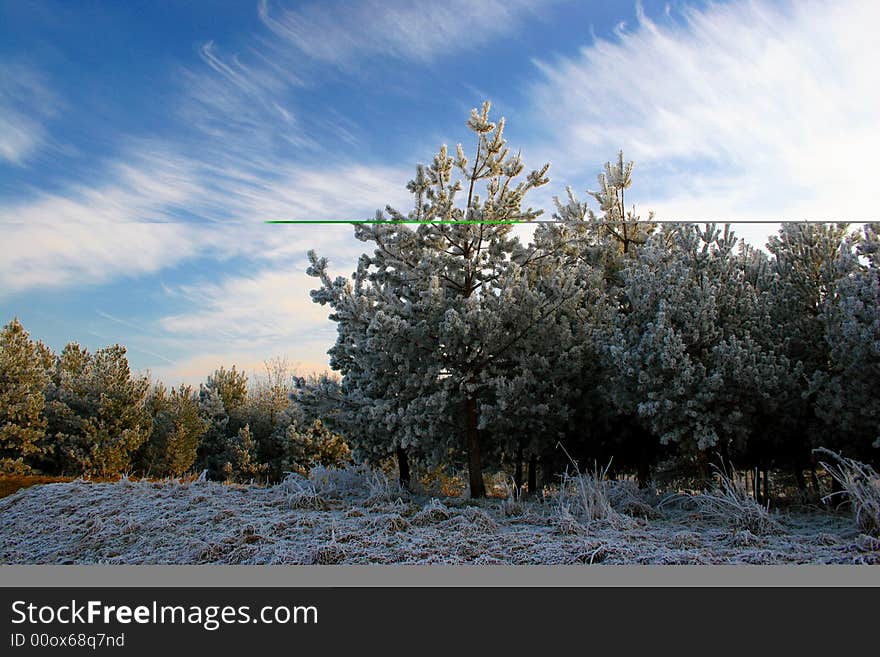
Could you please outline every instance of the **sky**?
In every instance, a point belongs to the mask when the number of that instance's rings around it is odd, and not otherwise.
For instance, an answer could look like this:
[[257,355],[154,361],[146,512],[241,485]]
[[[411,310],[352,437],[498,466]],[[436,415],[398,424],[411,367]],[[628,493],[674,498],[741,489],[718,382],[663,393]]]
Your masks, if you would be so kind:
[[[306,252],[312,248],[329,258],[333,274],[349,275],[365,245],[354,238],[351,225],[265,225],[277,219],[369,219],[386,204],[407,212],[411,202],[406,187],[418,163],[429,163],[441,144],[474,146],[464,121],[486,99],[507,122],[506,137],[532,169],[550,161],[551,184],[532,193],[528,204],[548,210],[569,184],[583,198],[604,164],[621,150],[636,163],[628,199],[643,217],[652,209],[660,220],[770,221],[791,220],[874,220],[880,158],[880,2],[722,1],[480,0],[306,2],[199,0],[60,1],[0,0],[0,323],[18,317],[33,336],[57,350],[73,340],[93,350],[112,343],[126,344],[132,369],[169,383],[197,383],[222,364],[258,374],[268,358],[284,358],[299,374],[325,370],[336,331],[326,308],[310,302]],[[742,224],[736,233],[760,247],[776,224]]]

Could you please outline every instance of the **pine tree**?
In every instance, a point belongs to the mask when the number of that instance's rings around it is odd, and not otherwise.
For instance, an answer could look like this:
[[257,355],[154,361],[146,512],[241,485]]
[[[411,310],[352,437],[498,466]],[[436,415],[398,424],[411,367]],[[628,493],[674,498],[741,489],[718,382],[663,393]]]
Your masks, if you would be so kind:
[[43,441],[47,424],[43,413],[45,402],[44,392],[48,379],[44,360],[38,347],[30,338],[17,317],[7,324],[0,333],[0,471],[24,472],[30,469],[26,462],[43,451]]
[[87,350],[74,342],[68,344],[56,358],[51,371],[51,380],[46,391],[46,413],[48,421],[46,441],[46,457],[49,470],[57,474],[82,474],[89,457],[89,450],[82,436],[84,420],[95,411],[89,397],[88,370],[91,357]]
[[257,455],[259,462],[268,464],[268,477],[273,480],[279,480],[285,475],[288,447],[285,432],[291,425],[300,425],[303,421],[303,414],[297,403],[291,399],[293,387],[288,365],[284,359],[276,358],[265,362],[266,376],[253,384],[248,392],[247,403],[243,408],[242,413],[257,446]]
[[315,420],[312,424],[304,428],[294,424],[289,425],[284,433],[284,437],[286,446],[283,465],[284,472],[297,472],[306,476],[312,468],[318,466],[341,468],[352,462],[351,451],[342,436],[333,432],[319,420]]
[[[510,301],[519,292],[528,290],[523,269],[516,261],[523,249],[512,235],[513,221],[534,219],[540,212],[522,207],[525,193],[546,183],[547,165],[520,179],[524,166],[519,155],[511,155],[503,137],[504,119],[495,124],[489,120],[489,103],[485,103],[481,111],[473,110],[467,125],[477,137],[476,155],[471,163],[459,144],[455,158],[443,146],[429,167],[419,166],[408,188],[414,196],[415,208],[406,216],[390,207],[377,214],[377,221],[418,221],[414,230],[401,222],[356,226],[356,238],[376,245],[373,255],[363,254],[352,283],[342,278],[332,281],[326,271],[327,261],[312,254],[311,274],[320,278],[323,286],[312,293],[314,301],[334,307],[332,319],[339,324],[339,336],[331,354],[331,365],[343,374],[343,388],[355,423],[376,428],[384,453],[413,448],[435,460],[456,452],[466,454],[472,497],[485,495],[482,473],[485,447],[481,435],[483,407],[490,397],[496,363],[532,330],[557,300],[538,301],[537,312],[520,319]],[[466,189],[464,207],[457,205],[458,195]]]
[[97,350],[93,355],[76,343],[69,343],[57,360],[49,389],[47,412],[49,419],[49,438],[56,451],[55,461],[60,471],[102,476],[124,473],[132,468],[134,455],[150,434],[152,423],[145,405],[149,383],[146,377],[132,375],[123,346],[117,344]]
[[230,417],[234,417],[239,409],[244,406],[248,398],[248,379],[245,373],[237,370],[235,365],[228,371],[222,366],[211,375],[209,375],[205,384],[208,388],[216,390],[222,401],[224,408]]
[[198,401],[191,387],[186,385],[171,389],[170,394],[164,384],[158,383],[152,390],[146,405],[152,420],[152,432],[140,450],[137,460],[138,466],[144,473],[154,476],[180,476],[189,470],[196,460],[197,450],[200,440],[207,429],[208,423],[200,417]]
[[824,344],[828,350],[829,364],[827,371],[814,374],[812,389],[817,392],[816,412],[829,428],[827,446],[864,461],[880,462],[880,333],[880,224],[867,224],[861,234],[850,237],[840,250],[835,266],[839,277],[831,294],[826,298],[819,317],[824,329]]
[[782,225],[777,235],[770,238],[766,246],[771,256],[772,279],[769,286],[771,322],[770,336],[775,349],[791,363],[792,372],[779,392],[780,414],[767,426],[768,434],[774,436],[773,452],[786,460],[793,454],[805,466],[810,460],[810,449],[827,443],[827,427],[818,415],[815,381],[824,378],[833,364],[822,314],[832,300],[839,280],[848,274],[839,268],[848,230],[845,224],[788,223]]
[[606,351],[614,403],[622,413],[632,413],[663,444],[674,444],[685,457],[695,458],[703,473],[710,451],[730,455],[732,450],[744,450],[757,412],[768,413],[788,363],[766,348],[754,337],[767,332],[768,320],[761,304],[758,290],[747,280],[742,260],[735,255],[736,239],[728,227],[681,225],[667,228],[668,235],[656,235],[644,249],[640,258],[629,263],[622,272],[626,304],[625,310],[617,313]]
[[238,432],[236,436],[230,443],[226,461],[223,467],[223,471],[227,480],[242,483],[246,483],[265,475],[268,469],[267,465],[258,461],[256,452],[257,446],[252,436],[248,425],[244,425]]
[[625,160],[621,150],[616,163],[606,162],[603,173],[598,176],[599,190],[588,193],[598,202],[602,214],[600,218],[592,210],[588,211],[589,220],[600,242],[610,240],[620,254],[629,255],[633,249],[645,244],[648,238],[656,230],[656,225],[652,223],[653,213],[649,214],[648,220],[643,222],[633,209],[627,211],[625,201],[625,191],[632,185],[632,173],[634,162]]
[[199,393],[199,415],[207,427],[198,445],[196,462],[197,469],[207,471],[208,478],[215,479],[222,479],[224,475],[224,467],[227,460],[227,454],[229,447],[228,427],[229,423],[229,418],[218,389],[202,384]]
[[[553,356],[552,377],[556,382],[557,397],[567,397],[569,425],[560,434],[567,451],[581,463],[596,462],[613,463],[615,469],[638,463],[640,483],[647,483],[654,440],[635,419],[635,413],[615,407],[611,376],[617,367],[605,357],[610,338],[609,331],[616,317],[630,311],[621,272],[636,259],[656,228],[650,212],[647,221],[625,206],[625,192],[632,184],[633,161],[626,162],[621,151],[615,163],[607,162],[598,177],[598,191],[587,192],[598,203],[599,215],[584,201],[580,201],[569,186],[565,203],[555,197],[555,223],[541,225],[536,228],[530,259],[539,265],[536,283],[559,277],[570,279],[570,285],[581,291],[574,308],[565,310],[561,319],[568,324],[567,340],[559,336],[559,348]],[[554,459],[560,467],[568,467],[568,462],[560,462],[560,451],[551,444],[543,447],[543,468],[552,468]]]

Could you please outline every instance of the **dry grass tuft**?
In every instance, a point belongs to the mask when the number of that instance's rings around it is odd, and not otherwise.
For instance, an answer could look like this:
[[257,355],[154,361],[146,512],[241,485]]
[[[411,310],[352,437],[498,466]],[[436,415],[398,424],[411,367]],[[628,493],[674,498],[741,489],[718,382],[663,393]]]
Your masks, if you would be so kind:
[[526,507],[522,499],[523,495],[522,487],[517,487],[513,479],[511,478],[498,487],[503,491],[503,499],[498,508],[501,514],[506,517],[522,516],[526,512]]
[[692,495],[684,494],[669,499],[684,498],[693,503],[698,514],[707,520],[741,529],[745,529],[755,534],[764,534],[779,531],[779,525],[767,506],[763,506],[749,495],[744,478],[732,468],[729,473],[723,465],[715,468],[715,489],[711,492]]
[[392,532],[407,531],[410,527],[409,521],[397,513],[377,516],[369,521],[369,527],[382,531]]
[[603,468],[595,463],[593,470],[579,473],[577,463],[568,453],[563,446],[559,444],[574,467],[575,471],[573,475],[567,471],[563,474],[562,481],[556,496],[556,503],[558,519],[557,528],[564,528],[570,525],[572,518],[588,525],[594,521],[604,521],[616,528],[624,528],[633,524],[630,518],[619,513],[611,502],[613,482],[608,481],[607,474],[610,468],[610,463]]
[[345,550],[333,540],[316,548],[312,556],[312,563],[318,565],[329,565],[342,563],[346,557]]
[[279,492],[285,497],[288,508],[293,509],[313,509],[317,510],[329,508],[330,505],[329,500],[319,493],[316,488],[315,484],[299,475],[294,473],[289,475],[277,487]]
[[413,516],[412,523],[417,526],[425,526],[444,521],[449,519],[453,515],[452,510],[436,498],[432,498],[424,508]]
[[473,526],[485,532],[495,532],[498,528],[498,524],[482,509],[474,507],[467,507],[464,512],[464,516],[471,524]]
[[826,496],[825,500],[829,500],[835,496],[845,496],[849,502],[859,529],[869,535],[880,536],[880,475],[869,465],[843,456],[825,448],[819,448],[813,452],[829,457],[831,462],[820,463],[826,470],[842,487],[843,491]]
[[606,478],[608,466],[603,469],[596,465],[592,472],[588,471],[572,475],[567,472],[563,475],[563,479],[556,497],[556,502],[560,509],[565,508],[572,515],[587,522],[602,520],[615,521],[619,515],[612,506],[608,494],[610,486]]
[[661,514],[656,505],[656,494],[646,490],[639,489],[636,482],[629,480],[609,481],[608,498],[612,508],[619,512],[635,518],[641,517],[647,520],[660,518]]

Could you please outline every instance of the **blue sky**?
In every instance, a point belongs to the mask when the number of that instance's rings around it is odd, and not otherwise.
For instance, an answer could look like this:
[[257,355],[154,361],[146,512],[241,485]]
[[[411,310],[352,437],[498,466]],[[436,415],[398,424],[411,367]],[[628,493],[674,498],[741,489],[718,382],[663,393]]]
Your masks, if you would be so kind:
[[[464,123],[470,109],[488,98],[508,122],[506,137],[532,167],[551,161],[551,184],[533,196],[531,205],[548,208],[568,184],[585,196],[602,164],[621,149],[636,162],[631,198],[645,215],[652,208],[660,219],[865,219],[874,215],[880,152],[880,52],[875,34],[880,20],[880,3],[864,2],[547,1],[347,2],[212,1],[44,2],[0,1],[0,322],[18,316],[33,335],[59,350],[70,339],[94,349],[116,341],[127,345],[132,366],[169,382],[197,382],[222,363],[258,373],[265,359],[281,355],[302,372],[323,369],[336,331],[323,309],[309,302],[305,252],[315,247],[338,273],[348,274],[363,246],[347,226],[265,226],[265,219],[365,219],[385,204],[408,208],[405,186],[417,163],[429,161],[441,143],[470,145]],[[774,225],[741,225],[738,232],[760,246]]]

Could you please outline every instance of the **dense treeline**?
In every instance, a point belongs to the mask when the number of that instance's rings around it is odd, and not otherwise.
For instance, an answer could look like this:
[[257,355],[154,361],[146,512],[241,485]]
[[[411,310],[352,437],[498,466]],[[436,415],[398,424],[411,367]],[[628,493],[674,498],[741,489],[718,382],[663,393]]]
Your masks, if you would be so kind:
[[761,251],[744,244],[727,226],[653,223],[625,207],[625,190],[631,185],[632,163],[620,158],[606,165],[593,198],[597,211],[571,193],[556,204],[555,223],[538,224],[530,244],[522,245],[509,222],[531,220],[540,213],[524,206],[525,193],[546,183],[547,166],[523,176],[524,164],[505,144],[502,122],[490,122],[488,103],[467,122],[477,141],[473,162],[458,148],[454,157],[443,147],[430,166],[420,166],[408,187],[415,201],[407,215],[390,208],[377,214],[378,223],[355,226],[355,237],[375,248],[362,256],[352,279],[329,277],[326,260],[312,253],[310,273],[322,282],[312,298],[331,307],[339,338],[331,350],[331,366],[343,375],[340,384],[328,379],[300,392],[303,404],[316,409],[350,440],[359,459],[378,460],[396,454],[404,482],[412,460],[468,467],[471,495],[484,495],[483,471],[505,468],[530,489],[553,478],[567,464],[560,443],[581,463],[613,460],[613,471],[635,473],[644,485],[661,465],[704,477],[716,456],[765,474],[770,468],[789,472],[805,488],[814,449],[821,445],[876,464],[880,449],[880,224],[853,230],[842,224],[785,224]]
[[197,391],[186,385],[169,389],[130,372],[124,348],[116,345],[91,353],[72,342],[59,355],[32,339],[15,319],[0,334],[0,464],[5,470],[104,476],[126,472],[165,476],[205,470],[210,478],[236,481],[281,479],[284,473],[356,460],[377,463],[395,456],[403,483],[409,483],[411,465],[467,467],[471,496],[485,495],[484,473],[505,470],[530,491],[554,481],[572,455],[580,464],[612,462],[612,474],[631,473],[644,485],[663,470],[703,478],[717,459],[763,473],[765,494],[769,469],[790,473],[802,489],[815,474],[813,450],[821,445],[862,461],[878,463],[880,453],[880,223],[852,229],[843,224],[785,224],[761,251],[741,242],[727,226],[655,223],[651,214],[644,221],[624,203],[634,166],[621,155],[600,174],[593,208],[572,193],[556,204],[553,223],[538,224],[528,245],[517,239],[512,222],[534,220],[541,212],[523,205],[527,193],[547,183],[548,166],[524,175],[524,162],[505,145],[503,120],[492,123],[487,104],[467,121],[478,143],[471,161],[459,145],[453,157],[444,146],[429,166],[419,166],[409,186],[415,205],[407,215],[388,207],[375,224],[356,224],[355,237],[373,247],[362,255],[352,279],[329,277],[327,261],[311,252],[310,274],[321,280],[312,300],[330,306],[339,331],[330,362],[342,378],[295,379],[276,361],[263,381],[250,383],[236,368],[216,370]]
[[105,477],[130,473],[153,477],[179,476],[189,472],[206,472],[211,479],[235,481],[277,481],[288,472],[305,472],[317,465],[342,465],[350,461],[350,450],[342,438],[325,427],[320,419],[304,411],[291,397],[297,382],[280,360],[268,362],[266,378],[251,383],[240,370],[220,368],[196,391],[188,385],[170,388],[131,373],[124,346],[115,345],[92,352],[73,342],[56,355],[43,343],[33,341],[17,318],[10,321],[0,332],[0,472]]

